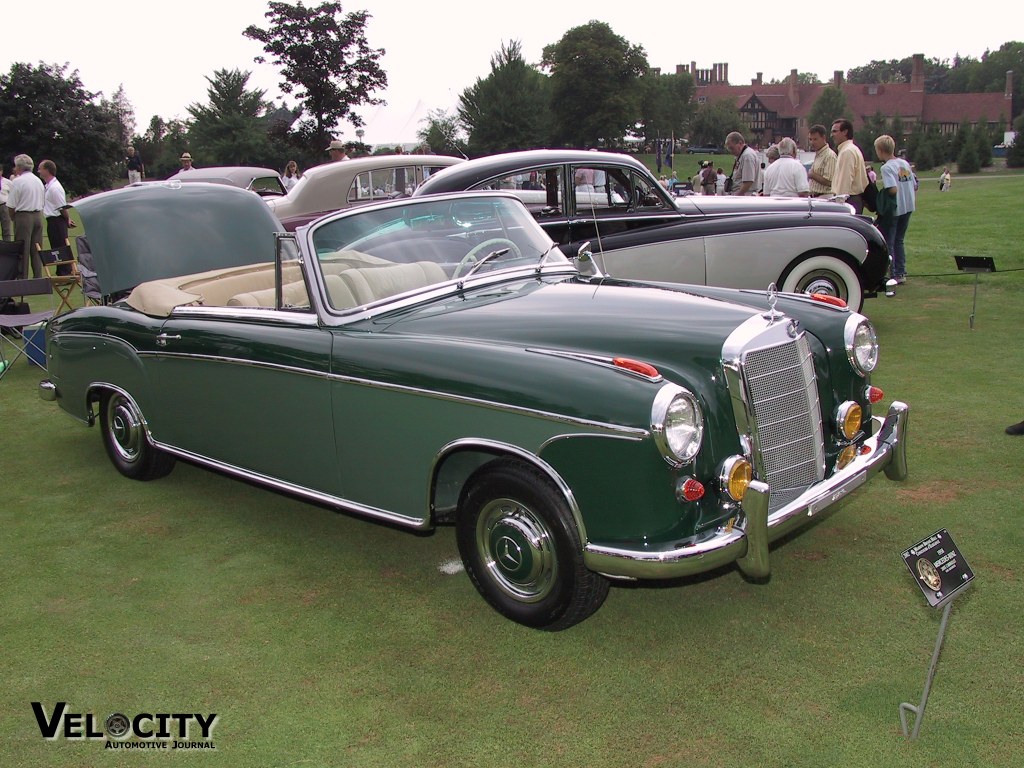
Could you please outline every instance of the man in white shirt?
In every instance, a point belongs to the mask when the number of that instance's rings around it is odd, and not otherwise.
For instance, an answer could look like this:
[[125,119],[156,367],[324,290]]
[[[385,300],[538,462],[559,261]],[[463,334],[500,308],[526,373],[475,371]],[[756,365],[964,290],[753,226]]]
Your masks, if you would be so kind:
[[833,195],[845,195],[847,203],[853,206],[856,213],[860,214],[864,208],[862,194],[868,183],[863,153],[853,141],[853,128],[851,122],[843,117],[834,121],[831,130],[832,139],[836,145],[837,158],[831,191]]
[[345,161],[350,159],[347,154],[346,146],[344,142],[339,140],[332,140],[329,145],[325,150],[329,153],[330,162]]
[[39,162],[39,175],[44,185],[44,200],[43,213],[45,221],[47,237],[50,249],[55,249],[68,244],[68,229],[75,224],[69,219],[65,190],[56,176],[57,167],[53,161],[48,159]]
[[12,182],[7,204],[14,226],[14,240],[23,242],[23,249],[19,276],[22,280],[27,277],[30,263],[33,277],[41,277],[43,272],[38,250],[42,246],[43,232],[43,219],[44,189],[42,181],[33,173],[34,161],[29,155],[19,154],[14,159],[15,172],[16,176]]
[[764,195],[776,197],[810,197],[810,191],[807,174],[802,164],[796,159],[797,149],[795,141],[790,138],[784,138],[778,142],[779,159],[769,164],[764,173]]
[[179,159],[181,164],[181,167],[177,173],[181,173],[194,170],[193,159],[189,152],[183,152]]

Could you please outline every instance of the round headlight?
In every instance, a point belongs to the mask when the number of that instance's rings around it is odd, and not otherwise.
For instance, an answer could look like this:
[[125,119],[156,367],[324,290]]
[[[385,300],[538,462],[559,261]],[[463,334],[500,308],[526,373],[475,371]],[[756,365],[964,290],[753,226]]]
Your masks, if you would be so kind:
[[849,360],[854,369],[862,376],[867,374],[874,370],[878,362],[879,351],[876,333],[870,321],[859,315],[853,315],[848,320],[844,331],[846,349]]
[[659,448],[669,463],[680,464],[690,462],[699,451],[703,432],[703,417],[695,396],[676,385],[667,385],[661,389],[656,397],[652,410],[652,430]]

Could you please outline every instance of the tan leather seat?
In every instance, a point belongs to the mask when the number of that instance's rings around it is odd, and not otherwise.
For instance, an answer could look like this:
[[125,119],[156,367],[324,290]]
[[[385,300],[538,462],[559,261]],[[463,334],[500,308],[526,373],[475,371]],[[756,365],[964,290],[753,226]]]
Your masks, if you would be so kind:
[[[276,292],[275,287],[242,293],[232,296],[227,302],[227,306],[234,306],[268,308],[274,308],[276,303]],[[301,308],[311,306],[304,282],[302,280],[285,284],[282,288],[282,301],[285,306]]]
[[448,278],[441,266],[433,262],[415,262],[415,263],[347,270],[337,276],[350,291],[357,305],[362,305],[397,294],[443,282]]

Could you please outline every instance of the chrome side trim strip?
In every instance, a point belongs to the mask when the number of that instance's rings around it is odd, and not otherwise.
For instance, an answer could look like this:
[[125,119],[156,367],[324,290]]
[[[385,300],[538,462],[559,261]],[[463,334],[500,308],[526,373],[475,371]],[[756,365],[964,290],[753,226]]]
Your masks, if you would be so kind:
[[319,325],[319,319],[313,309],[288,311],[269,308],[257,308],[206,306],[179,306],[172,309],[169,319],[199,318],[204,319],[220,319],[232,321],[245,321],[256,320],[276,324],[309,327],[315,327]]
[[661,383],[664,379],[661,373],[654,377],[614,365],[613,358],[561,350],[541,348],[526,348],[527,352],[580,361],[597,365],[653,383]]
[[140,358],[157,358],[186,360],[191,359],[200,361],[267,369],[276,371],[325,379],[331,377],[327,371],[318,371],[302,367],[249,359],[217,355],[200,354],[183,352],[173,352],[162,349],[136,352]]
[[140,357],[150,356],[171,357],[264,368],[327,379],[332,382],[338,382],[432,398],[437,400],[467,404],[499,411],[529,416],[559,423],[596,429],[612,434],[621,435],[642,440],[650,435],[646,429],[596,421],[478,398],[436,391],[405,385],[381,382],[361,378],[311,370],[303,368],[247,359],[212,355],[158,351],[138,352]]
[[396,513],[351,501],[309,488],[284,481],[260,473],[245,469],[149,439],[155,447],[166,452],[199,464],[281,491],[290,493],[353,513],[415,529],[426,529],[430,527],[429,517],[415,517]]

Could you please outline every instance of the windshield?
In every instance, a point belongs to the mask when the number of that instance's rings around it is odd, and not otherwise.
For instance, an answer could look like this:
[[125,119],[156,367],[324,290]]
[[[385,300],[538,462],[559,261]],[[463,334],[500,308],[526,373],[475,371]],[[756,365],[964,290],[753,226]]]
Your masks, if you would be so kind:
[[455,199],[415,199],[399,205],[361,209],[353,214],[325,222],[312,232],[312,243],[328,292],[328,301],[335,310],[345,310],[473,274],[539,264],[546,253],[545,265],[569,263],[548,237],[518,201],[502,197],[478,196]]

